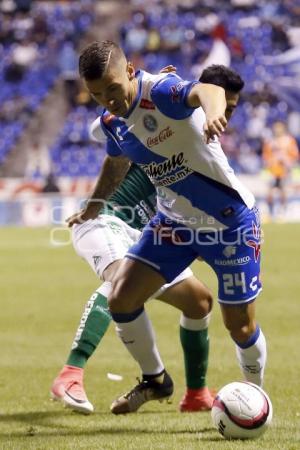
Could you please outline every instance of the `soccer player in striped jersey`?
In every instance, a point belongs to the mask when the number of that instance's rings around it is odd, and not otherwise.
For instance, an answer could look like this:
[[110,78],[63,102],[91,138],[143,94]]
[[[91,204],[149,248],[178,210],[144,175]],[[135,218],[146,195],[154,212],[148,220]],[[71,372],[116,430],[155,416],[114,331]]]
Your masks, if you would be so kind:
[[[87,397],[83,383],[84,367],[103,337],[111,320],[107,305],[107,297],[110,291],[111,281],[120,261],[129,249],[140,238],[142,229],[156,212],[156,190],[147,176],[137,165],[133,164],[129,169],[122,183],[101,210],[99,216],[95,219],[73,226],[72,231],[74,246],[77,253],[86,260],[94,271],[104,282],[92,295],[86,305],[66,364],[52,385],[51,394],[54,399],[60,400],[73,409],[87,414],[93,412],[93,406]],[[186,269],[169,284],[165,285],[155,296],[159,299],[178,308],[182,311],[180,322],[180,338],[184,354],[186,381],[186,392],[180,403],[180,411],[198,411],[211,409],[213,398],[206,385],[206,377],[209,347],[208,326],[212,304],[212,298],[208,289],[194,277],[190,269]],[[151,323],[147,321],[147,326],[153,336],[149,344],[152,349],[149,356],[144,350],[144,342],[132,342],[130,336],[123,336],[123,341],[140,365],[148,384],[147,374],[154,371],[163,372],[164,367],[157,349]],[[126,410],[116,412],[134,412],[146,401],[151,400],[151,396],[135,395],[131,402],[125,402]],[[171,379],[167,385],[163,384],[163,390],[159,393],[161,398],[170,396],[174,388]],[[98,124],[94,123],[95,138],[97,138]]]
[[[145,228],[141,238],[128,252],[121,262],[112,284],[112,291],[108,299],[109,307],[113,318],[120,330],[146,342],[149,338],[146,325],[137,330],[136,325],[144,320],[144,302],[166,282],[170,282],[199,256],[212,267],[218,277],[219,289],[219,300],[225,325],[235,343],[239,362],[246,379],[261,385],[266,361],[266,344],[264,336],[255,319],[255,300],[262,288],[260,278],[260,227],[259,216],[252,193],[238,180],[229,164],[218,140],[237,101],[243,83],[233,71],[218,66],[209,81],[201,76],[202,83],[183,80],[175,74],[165,74],[153,75],[143,71],[135,72],[133,65],[127,61],[122,49],[110,40],[91,44],[81,54],[79,64],[80,74],[92,96],[105,108],[99,123],[107,138],[107,154],[114,158],[126,157],[142,167],[156,187],[158,202],[158,212]],[[106,199],[122,179],[116,176],[115,163],[110,162],[100,176],[95,189],[84,211],[72,216],[69,221],[70,225],[96,216],[97,210],[93,199]],[[164,384],[164,378],[154,371],[152,376],[157,375],[157,382]],[[125,402],[127,396],[122,396],[116,402],[121,404]],[[113,181],[108,188],[105,180],[108,176]],[[145,387],[134,387],[133,392]]]

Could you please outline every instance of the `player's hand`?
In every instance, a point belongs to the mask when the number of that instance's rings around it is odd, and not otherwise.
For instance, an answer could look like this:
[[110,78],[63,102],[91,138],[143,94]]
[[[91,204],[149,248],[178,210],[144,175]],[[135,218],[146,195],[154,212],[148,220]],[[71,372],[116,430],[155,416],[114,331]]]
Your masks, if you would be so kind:
[[176,67],[172,65],[169,65],[164,67],[160,70],[159,74],[160,73],[176,73],[177,69]]
[[80,211],[74,214],[65,220],[67,221],[68,227],[72,227],[75,224],[81,224],[87,221],[87,220],[94,219],[98,216],[99,212],[99,208],[94,208],[87,206],[87,208],[83,209]]
[[223,132],[224,132],[227,125],[227,121],[226,117],[223,115],[216,118],[208,119],[207,120],[204,125],[203,129],[205,135],[206,143],[207,143],[211,142],[209,141],[214,138],[214,136],[220,137]]

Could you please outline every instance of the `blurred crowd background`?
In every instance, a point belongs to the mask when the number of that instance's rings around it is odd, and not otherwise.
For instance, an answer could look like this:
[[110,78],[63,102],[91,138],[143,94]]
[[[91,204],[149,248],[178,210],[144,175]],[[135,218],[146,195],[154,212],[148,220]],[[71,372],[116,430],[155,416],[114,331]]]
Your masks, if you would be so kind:
[[[0,5],[0,204],[1,224],[18,223],[18,198],[22,195],[38,196],[41,192],[65,196],[83,196],[90,190],[105,155],[104,149],[90,139],[89,125],[101,111],[84,89],[78,77],[77,65],[79,52],[87,43],[97,39],[111,39],[119,41],[135,66],[156,73],[164,66],[171,63],[177,67],[178,74],[187,79],[197,79],[205,67],[214,63],[230,66],[238,71],[246,82],[239,106],[222,141],[223,147],[235,171],[241,175],[262,201],[266,202],[265,210],[273,215],[274,190],[278,190],[281,207],[286,209],[288,198],[295,201],[288,213],[292,220],[299,210],[300,176],[298,165],[298,149],[300,142],[300,3],[296,0],[203,0],[128,0],[35,1],[27,0],[1,0]],[[12,202],[7,209],[7,198]],[[40,202],[39,211],[45,207]]]

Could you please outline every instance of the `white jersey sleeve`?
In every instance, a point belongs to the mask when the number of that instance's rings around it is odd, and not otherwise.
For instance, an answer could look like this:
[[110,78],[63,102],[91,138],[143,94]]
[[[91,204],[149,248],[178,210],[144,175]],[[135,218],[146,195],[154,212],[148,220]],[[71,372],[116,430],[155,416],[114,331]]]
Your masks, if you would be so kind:
[[105,143],[106,139],[106,136],[102,129],[100,121],[100,117],[99,117],[90,125],[89,132],[90,138],[98,142]]

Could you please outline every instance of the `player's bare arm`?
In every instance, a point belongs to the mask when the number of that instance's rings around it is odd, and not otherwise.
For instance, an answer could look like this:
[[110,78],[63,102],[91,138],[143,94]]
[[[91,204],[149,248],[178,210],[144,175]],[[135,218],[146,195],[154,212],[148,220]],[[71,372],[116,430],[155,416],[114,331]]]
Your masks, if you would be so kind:
[[187,101],[188,105],[193,108],[202,107],[206,115],[207,120],[204,126],[204,130],[207,140],[208,141],[216,135],[216,136],[220,137],[226,126],[227,122],[225,115],[226,103],[225,91],[222,87],[211,84],[200,83],[193,86],[188,96]]
[[72,225],[81,223],[90,219],[95,219],[97,216],[101,207],[103,206],[103,202],[111,195],[123,180],[131,164],[127,157],[122,156],[114,157],[106,156],[103,163],[101,171],[92,194],[89,199],[85,208],[79,212],[76,213],[67,219],[68,226],[72,228]]

